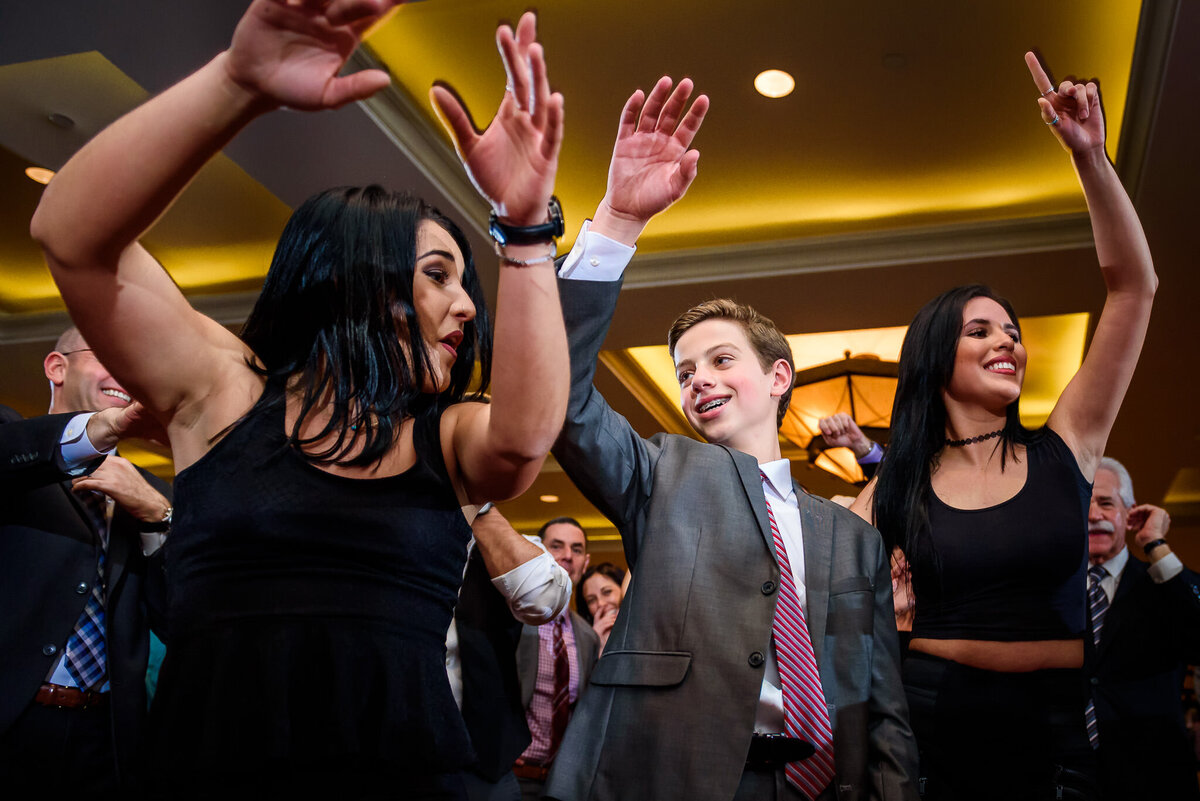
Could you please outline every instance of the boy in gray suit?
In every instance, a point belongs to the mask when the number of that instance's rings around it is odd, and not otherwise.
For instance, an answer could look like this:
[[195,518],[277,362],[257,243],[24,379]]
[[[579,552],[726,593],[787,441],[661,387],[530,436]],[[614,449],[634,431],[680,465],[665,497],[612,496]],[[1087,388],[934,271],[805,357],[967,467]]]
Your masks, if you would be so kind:
[[620,529],[634,580],[548,779],[546,796],[571,801],[586,799],[915,799],[916,752],[900,681],[888,558],[878,533],[854,515],[795,486],[779,448],[778,427],[790,397],[794,369],[787,341],[767,318],[731,301],[711,301],[686,312],[671,329],[669,343],[679,379],[683,413],[707,443],[671,434],[642,439],[592,388],[595,363],[620,291],[620,275],[646,222],[684,195],[696,173],[698,153],[689,149],[709,104],[701,95],[684,114],[693,86],[662,78],[648,96],[635,91],[622,112],[606,197],[558,272],[571,352],[572,388],[565,426],[553,453],[577,485]]

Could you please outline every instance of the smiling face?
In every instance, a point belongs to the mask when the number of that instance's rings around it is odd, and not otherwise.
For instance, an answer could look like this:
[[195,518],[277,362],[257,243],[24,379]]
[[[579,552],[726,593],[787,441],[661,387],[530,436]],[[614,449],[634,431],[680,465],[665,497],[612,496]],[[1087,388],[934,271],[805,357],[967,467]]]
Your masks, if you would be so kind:
[[953,372],[943,394],[948,406],[952,402],[980,406],[1003,416],[1008,405],[1019,398],[1026,365],[1026,352],[1016,325],[1002,306],[990,297],[974,297],[963,307],[963,322],[957,346]]
[[50,413],[59,413],[102,410],[106,408],[128,406],[131,401],[129,394],[99,361],[82,337],[75,333],[60,339],[59,346],[61,350],[52,351],[44,361],[45,376],[50,380],[52,396]]
[[1093,564],[1101,564],[1116,556],[1125,545],[1129,509],[1121,497],[1118,476],[1113,471],[1102,467],[1096,471],[1088,517],[1089,561]]
[[433,374],[427,377],[425,392],[442,392],[450,385],[451,373],[464,337],[464,328],[475,316],[475,307],[463,284],[464,260],[462,253],[449,232],[432,220],[422,220],[417,231],[417,257],[413,280],[413,302],[429,356]]
[[765,370],[740,324],[726,319],[712,318],[696,324],[683,333],[675,344],[674,357],[683,413],[691,425],[709,442],[726,445],[757,456],[756,444],[778,440],[777,418],[780,398],[791,382],[791,370],[782,358]]
[[595,572],[583,582],[583,596],[587,609],[593,620],[598,617],[602,609],[613,608],[619,608],[622,598],[620,585],[603,573]]

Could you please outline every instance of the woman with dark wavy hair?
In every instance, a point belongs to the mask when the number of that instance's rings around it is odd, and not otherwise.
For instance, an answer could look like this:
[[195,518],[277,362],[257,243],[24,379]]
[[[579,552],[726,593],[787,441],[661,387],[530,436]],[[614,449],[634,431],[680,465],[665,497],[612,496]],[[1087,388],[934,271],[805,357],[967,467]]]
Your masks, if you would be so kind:
[[601,652],[606,643],[623,599],[626,576],[626,571],[610,562],[603,562],[586,569],[576,589],[576,610],[595,630],[600,639]]
[[1064,82],[1056,90],[1032,53],[1025,57],[1039,92],[1042,119],[1070,155],[1087,201],[1107,297],[1086,357],[1042,428],[1030,430],[1021,425],[1018,406],[1026,364],[1019,323],[1011,305],[981,284],[953,288],[926,304],[913,319],[903,344],[889,446],[877,475],[852,508],[877,526],[889,546],[899,546],[908,560],[916,604],[908,655],[902,670],[919,751],[925,799],[1037,799],[1094,797],[1093,760],[1085,726],[1087,694],[1081,671],[1087,629],[1084,605],[1089,488],[1143,344],[1157,282],[1146,240],[1134,210],[1104,150],[1105,131],[1097,84]]
[[[462,506],[518,496],[535,477],[563,419],[567,394],[567,351],[553,268],[553,239],[562,229],[551,195],[562,133],[562,97],[551,93],[532,14],[497,32],[510,83],[495,119],[481,135],[452,93],[438,87],[432,93],[474,183],[492,203],[501,232],[495,370],[490,368],[490,329],[468,244],[459,228],[422,201],[377,187],[329,189],[301,205],[286,226],[261,293],[240,339],[196,311],[138,240],[206,162],[255,117],[278,107],[317,111],[365,98],[389,83],[381,70],[339,75],[361,34],[394,4],[384,0],[254,1],[241,21],[229,49],[193,75],[114,123],[74,156],[47,189],[32,225],[70,312],[99,357],[167,428],[175,460],[177,509],[166,556],[171,637],[152,716],[160,791],[172,797],[460,797],[459,770],[471,761],[471,748],[446,677],[443,648],[471,534]],[[491,380],[491,404],[464,402],[477,365],[483,391]]]

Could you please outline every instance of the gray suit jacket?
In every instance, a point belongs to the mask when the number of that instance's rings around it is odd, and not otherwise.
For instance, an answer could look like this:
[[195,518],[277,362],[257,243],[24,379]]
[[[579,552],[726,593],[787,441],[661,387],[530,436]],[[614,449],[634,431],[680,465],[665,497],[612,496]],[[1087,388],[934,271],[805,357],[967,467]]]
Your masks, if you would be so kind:
[[[539,648],[539,626],[524,625],[517,649],[517,668],[521,691],[521,704],[527,710],[533,695],[537,675]],[[579,685],[579,697],[581,700],[599,653],[599,639],[591,626],[574,611],[568,610],[571,619],[580,674]]]
[[[769,649],[779,576],[757,462],[745,453],[675,435],[638,436],[592,387],[594,367],[620,287],[618,282],[559,281],[571,348],[572,389],[565,428],[553,452],[577,486],[619,528],[634,578],[604,652],[593,672],[590,691],[577,710],[546,787],[547,796],[566,800],[732,799],[743,772]],[[842,799],[915,799],[916,751],[901,685],[888,556],[877,532],[847,510],[798,490],[805,556],[808,622],[833,727],[837,775],[829,794]]]

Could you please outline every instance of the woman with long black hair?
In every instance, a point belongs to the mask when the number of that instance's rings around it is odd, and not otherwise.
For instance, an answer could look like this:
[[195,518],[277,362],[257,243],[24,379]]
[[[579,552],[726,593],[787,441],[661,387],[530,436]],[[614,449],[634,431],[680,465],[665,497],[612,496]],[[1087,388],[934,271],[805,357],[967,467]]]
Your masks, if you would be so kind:
[[1142,347],[1157,283],[1146,239],[1134,210],[1104,150],[1105,130],[1097,84],[1065,82],[1055,88],[1032,53],[1025,58],[1038,90],[1042,120],[1071,157],[1087,201],[1107,297],[1086,357],[1042,428],[1030,431],[1020,424],[1018,405],[1026,364],[1019,323],[1011,305],[980,284],[951,289],[926,304],[913,319],[903,345],[889,447],[876,477],[851,508],[878,526],[888,546],[899,546],[908,560],[916,606],[909,654],[903,668],[912,726],[918,741],[926,799],[1038,799],[1092,797],[1092,756],[1085,728],[1086,690],[1080,670],[1084,656],[1087,516],[1091,482]]
[[[562,422],[567,394],[567,352],[553,269],[553,239],[562,229],[551,195],[562,134],[562,97],[551,93],[532,14],[497,32],[510,83],[495,119],[481,135],[451,92],[432,92],[475,184],[492,204],[501,238],[495,369],[489,369],[490,331],[468,244],[458,227],[421,201],[376,187],[330,189],[302,204],[286,226],[260,296],[240,339],[197,312],[137,240],[208,160],[251,120],[278,107],[316,111],[368,97],[389,81],[378,69],[339,75],[361,34],[394,4],[383,0],[254,0],[234,34],[231,46],[199,71],[114,123],[77,153],[47,188],[32,225],[72,316],[99,356],[169,432],[177,472],[175,521],[167,546],[170,640],[153,715],[159,790],[172,797],[458,797],[463,790],[455,772],[471,762],[471,749],[444,671],[444,643],[471,532],[460,507],[516,496],[531,484]],[[463,402],[477,361],[485,389],[491,374],[491,404]]]

